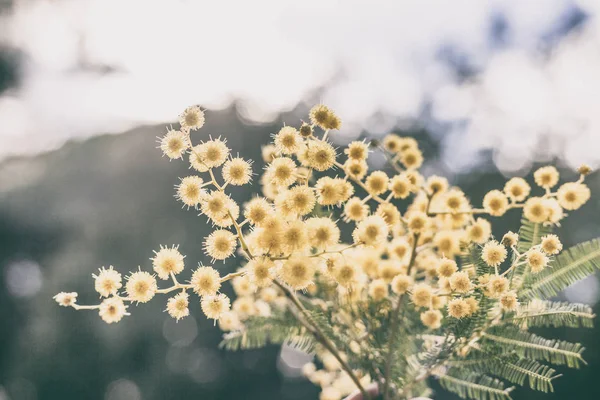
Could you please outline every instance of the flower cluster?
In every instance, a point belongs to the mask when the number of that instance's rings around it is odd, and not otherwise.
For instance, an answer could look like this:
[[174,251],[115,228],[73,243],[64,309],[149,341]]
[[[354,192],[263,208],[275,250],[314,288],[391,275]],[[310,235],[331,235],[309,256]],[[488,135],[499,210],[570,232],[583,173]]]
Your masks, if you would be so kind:
[[[485,338],[485,331],[506,315],[520,315],[523,304],[520,294],[530,276],[543,273],[562,250],[561,240],[550,232],[529,243],[510,231],[498,240],[492,236],[492,220],[512,210],[522,210],[525,222],[536,227],[552,227],[588,201],[591,193],[584,180],[590,169],[583,165],[578,181],[559,184],[559,171],[550,166],[538,169],[534,175],[535,189],[521,177],[511,178],[503,187],[489,191],[477,208],[460,188],[451,186],[446,178],[434,175],[425,177],[418,171],[425,159],[415,139],[389,133],[380,144],[353,141],[341,151],[327,139],[342,126],[340,118],[324,104],[312,107],[308,121],[297,127],[284,126],[263,149],[264,170],[259,179],[262,191],[245,204],[238,204],[227,192],[227,187],[249,185],[254,177],[253,161],[233,156],[224,138],[210,138],[193,145],[191,132],[203,127],[205,114],[198,106],[189,107],[180,116],[180,130],[170,130],[158,142],[163,154],[170,159],[187,159],[192,173],[175,185],[175,197],[186,207],[195,209],[215,227],[204,240],[204,251],[211,266],[199,265],[183,280],[186,261],[177,246],[159,248],[151,259],[152,269],[134,271],[125,278],[111,266],[93,275],[96,291],[105,300],[94,306],[78,305],[76,293],[59,293],[55,298],[60,305],[80,309],[95,309],[106,323],[119,322],[126,314],[130,303],[146,303],[159,294],[173,294],[166,302],[166,311],[177,320],[189,316],[190,295],[198,295],[203,314],[217,322],[228,338],[249,339],[258,320],[268,324],[274,316],[293,316],[299,328],[292,337],[311,334],[315,339],[320,368],[311,363],[303,369],[309,379],[323,388],[321,399],[337,400],[359,387],[366,399],[365,387],[373,382],[380,385],[380,392],[389,400],[411,392],[390,377],[401,356],[395,353],[401,331],[435,347],[432,332],[446,332],[445,344],[452,342],[451,354],[467,357]],[[371,151],[382,151],[391,165],[385,170],[370,170],[368,158]],[[237,251],[242,257],[240,268],[224,276],[215,263],[235,256]],[[237,296],[233,301],[219,290],[229,280]],[[478,329],[461,336],[464,323],[482,320]],[[315,313],[321,313],[338,325],[322,327]],[[431,375],[444,375],[435,364],[419,382]],[[345,344],[336,345],[335,334],[350,338]],[[402,327],[413,314],[415,321],[407,332]]]

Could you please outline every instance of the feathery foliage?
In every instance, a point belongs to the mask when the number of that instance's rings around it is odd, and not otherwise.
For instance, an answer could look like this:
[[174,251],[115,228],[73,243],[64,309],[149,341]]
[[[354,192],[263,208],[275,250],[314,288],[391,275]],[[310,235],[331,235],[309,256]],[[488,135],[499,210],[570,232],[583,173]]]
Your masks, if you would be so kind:
[[485,375],[480,375],[467,371],[462,371],[455,369],[451,369],[444,375],[438,376],[440,384],[443,388],[458,395],[462,398],[476,400],[511,400],[510,392],[514,388],[505,388],[501,381]]

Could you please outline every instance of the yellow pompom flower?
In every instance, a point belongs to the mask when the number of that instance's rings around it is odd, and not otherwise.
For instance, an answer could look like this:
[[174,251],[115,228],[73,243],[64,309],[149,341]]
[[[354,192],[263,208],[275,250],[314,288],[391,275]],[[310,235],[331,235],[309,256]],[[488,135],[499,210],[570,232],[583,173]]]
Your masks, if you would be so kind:
[[155,250],[155,257],[151,258],[154,270],[157,274],[159,278],[165,280],[170,278],[170,274],[179,274],[184,268],[184,256],[178,251],[178,247],[174,246],[171,248],[161,246],[160,250],[157,253]]
[[174,130],[169,130],[165,136],[160,139],[160,148],[164,155],[165,155],[171,159],[177,159],[182,158],[185,153],[190,146],[189,137],[185,132]]
[[202,197],[200,206],[201,212],[209,218],[213,220],[218,220],[224,218],[227,214],[231,206],[234,202],[230,197],[223,192],[219,191],[214,191],[208,193]]
[[469,306],[469,314],[473,314],[477,312],[479,309],[479,302],[473,297],[468,297],[470,298],[466,298],[465,300]]
[[490,266],[495,267],[501,264],[505,260],[507,256],[507,252],[506,248],[496,241],[488,241],[484,246],[481,253],[481,256],[484,262]]
[[389,177],[385,172],[381,171],[375,171],[368,176],[365,182],[366,187],[369,194],[374,195],[379,195],[387,191],[389,182]]
[[483,200],[483,206],[486,212],[493,216],[501,216],[505,214],[508,209],[508,199],[504,193],[498,190],[492,190],[486,194]]
[[364,220],[368,216],[369,212],[369,208],[367,204],[357,197],[353,197],[347,201],[344,207],[344,219],[347,221],[351,221],[358,222]]
[[312,141],[309,145],[307,152],[307,158],[308,166],[318,171],[324,171],[330,169],[335,164],[336,158],[336,152],[332,145],[326,142],[322,141]]
[[267,286],[271,284],[273,279],[273,271],[275,267],[275,263],[271,259],[267,257],[258,257],[249,261],[246,267],[250,281],[254,283],[258,287],[263,287]]
[[473,287],[468,274],[463,271],[459,271],[461,272],[456,272],[450,276],[449,282],[452,290],[459,293],[466,293],[470,291]]
[[189,161],[191,168],[199,172],[207,172],[209,168],[204,164],[204,160],[202,158],[201,150],[203,145],[198,145],[191,148],[189,152]]
[[375,214],[381,216],[389,227],[392,228],[400,224],[401,220],[401,215],[399,210],[394,204],[390,203],[382,203],[376,208]]
[[322,104],[313,106],[309,113],[309,117],[312,124],[319,126],[322,130],[339,130],[341,126],[341,121],[334,112],[328,107]]
[[553,187],[558,183],[559,177],[559,173],[555,167],[551,166],[546,166],[538,169],[534,174],[534,179],[537,185],[544,188],[549,189]]
[[561,221],[565,215],[563,209],[559,203],[555,198],[544,198],[544,204],[546,208],[546,221],[555,224]]
[[223,164],[227,159],[229,155],[230,151],[226,145],[225,141],[218,139],[214,139],[206,142],[202,143],[194,148],[194,151],[198,153],[198,156],[204,166],[208,168],[214,168],[219,166]]
[[526,199],[530,192],[531,188],[529,184],[522,178],[518,177],[514,177],[507,181],[504,187],[504,191],[506,195],[510,198],[515,201],[522,201]]
[[482,244],[486,242],[490,237],[492,232],[492,228],[490,222],[485,219],[481,218],[477,218],[475,222],[466,229],[467,236],[469,240],[473,242],[478,244]]
[[300,135],[305,138],[311,137],[313,134],[313,126],[307,123],[302,123],[302,124],[299,130]]
[[548,214],[548,210],[543,198],[539,197],[532,197],[526,201],[523,211],[523,215],[531,222],[538,223],[545,222],[547,218]]
[[502,244],[507,247],[511,248],[517,245],[517,244],[519,240],[519,235],[516,233],[509,231],[503,237],[501,241]]
[[224,163],[222,170],[222,175],[224,180],[229,183],[233,185],[238,186],[244,185],[250,182],[252,175],[251,163],[241,158],[237,157],[229,160]]
[[309,257],[292,257],[284,262],[280,270],[280,275],[282,280],[293,289],[298,290],[302,290],[309,286],[314,278],[316,269],[315,261]]
[[396,153],[400,152],[401,148],[402,140],[398,135],[392,133],[387,135],[386,135],[383,140],[383,147],[388,151],[392,153]]
[[222,294],[218,294],[213,296],[203,296],[201,303],[201,308],[203,312],[207,318],[216,320],[220,319],[221,315],[226,312],[230,311],[230,299],[226,295]]
[[387,282],[391,282],[394,278],[403,272],[403,270],[399,264],[395,262],[388,260],[382,260],[378,262],[377,269],[377,276]]
[[311,212],[316,204],[316,197],[311,187],[300,185],[294,187],[291,189],[282,193],[282,201],[286,209],[295,215],[303,216]]
[[297,169],[296,164],[291,158],[285,157],[278,157],[273,160],[269,165],[266,172],[267,180],[272,181],[275,185],[279,186],[288,187],[296,181],[296,175]]
[[213,296],[217,293],[221,286],[221,278],[218,271],[211,267],[201,266],[193,272],[190,282],[193,291],[200,296]]
[[402,260],[406,258],[409,254],[410,248],[410,244],[406,238],[407,237],[396,237],[389,243],[388,248],[389,253],[390,257],[395,258]]
[[[430,307],[433,294],[432,288],[426,284],[418,284],[414,286],[411,295],[411,299],[415,306],[420,307]],[[394,284],[392,284],[392,288],[394,291]]]
[[412,149],[408,149],[401,154],[400,159],[401,163],[408,169],[416,169],[420,168],[424,160],[421,151],[416,148]]
[[368,289],[368,294],[373,300],[377,302],[381,301],[387,297],[389,293],[388,290],[388,284],[382,279],[377,279],[370,282]]
[[237,242],[236,236],[231,232],[227,230],[216,230],[205,239],[204,248],[207,254],[215,260],[223,260],[232,255],[236,248]]
[[244,274],[246,275],[236,276],[232,281],[232,286],[236,295],[241,296],[249,296],[256,292],[257,287],[252,281],[248,274]]
[[367,159],[369,150],[368,149],[368,145],[362,141],[352,141],[344,151],[350,160],[363,161]]
[[468,302],[461,298],[457,298],[450,301],[447,306],[448,314],[452,317],[459,319],[469,316],[471,313],[471,308]]
[[460,252],[460,243],[461,237],[460,232],[455,231],[451,230],[443,230],[436,233],[433,239],[433,244],[437,249],[439,254],[445,256],[452,257]]
[[77,297],[79,293],[73,292],[61,292],[57,294],[52,298],[61,306],[66,307],[74,306],[73,305],[77,303],[76,302]]
[[355,243],[363,243],[367,245],[376,245],[385,241],[389,232],[389,228],[382,216],[376,215],[372,215],[359,222],[352,234]]
[[205,121],[205,117],[204,113],[200,107],[196,105],[187,108],[181,113],[179,117],[179,121],[183,129],[190,130],[195,130],[199,129],[204,125]]
[[541,248],[543,252],[549,255],[554,255],[558,254],[562,250],[563,246],[560,240],[557,235],[552,234],[544,236],[541,240]]
[[441,327],[441,322],[443,317],[441,312],[438,310],[428,310],[420,314],[420,318],[424,326],[430,329],[437,329]]
[[247,203],[244,208],[244,216],[252,225],[260,226],[262,222],[266,219],[268,215],[272,213],[273,211],[272,205],[265,199],[261,197],[255,197]]
[[309,246],[309,238],[306,225],[304,221],[298,220],[294,220],[288,222],[283,229],[283,232],[281,233],[282,245],[287,253],[291,253],[295,251],[301,251],[306,250],[307,246]]
[[122,286],[121,277],[120,273],[113,269],[113,266],[109,266],[108,270],[103,267],[99,269],[98,275],[92,274],[95,281],[94,283],[95,289],[100,295],[104,297],[108,297],[112,295],[116,295],[118,291]]
[[570,182],[562,185],[558,190],[557,195],[557,199],[561,207],[567,210],[575,210],[579,208],[589,200],[591,194],[588,186],[582,183],[576,182]]
[[294,154],[299,151],[302,145],[302,139],[299,133],[295,128],[289,126],[285,126],[274,136],[274,144],[278,152],[282,154],[287,155]]
[[420,211],[411,212],[408,218],[408,229],[414,233],[419,233],[423,232],[428,227],[429,219],[425,213]]
[[358,268],[355,264],[348,262],[342,262],[333,269],[333,277],[338,284],[344,287],[349,287],[358,282],[360,276],[360,272]]
[[398,198],[403,199],[410,195],[413,184],[409,178],[406,174],[401,174],[399,175],[395,175],[389,182],[389,188],[392,193],[394,198]]
[[326,217],[315,217],[307,220],[306,225],[308,232],[309,241],[312,247],[322,250],[337,244],[340,238],[340,230],[334,221]]
[[145,303],[151,300],[155,296],[157,289],[157,283],[155,277],[144,271],[135,271],[127,279],[126,287],[125,288],[128,296],[131,301],[135,301],[139,303]]
[[502,309],[506,310],[507,311],[515,311],[519,305],[517,296],[515,292],[507,292],[500,297],[500,302]]
[[123,300],[117,297],[111,297],[106,299],[100,304],[99,309],[99,314],[103,321],[109,324],[116,323],[120,321],[125,315],[129,315],[126,311],[128,307],[124,304]]
[[447,258],[443,258],[439,260],[436,270],[439,276],[444,278],[448,278],[452,276],[458,269],[456,261]]
[[452,189],[445,193],[444,199],[444,203],[447,208],[452,212],[457,212],[465,208],[468,204],[467,200],[463,192],[457,189]]
[[426,183],[427,190],[429,194],[433,195],[441,193],[447,190],[449,185],[447,179],[443,177],[432,175],[427,180],[427,185]]
[[315,186],[315,190],[317,194],[317,200],[320,205],[329,206],[337,204],[340,202],[341,198],[338,184],[336,183],[336,179],[326,176],[321,178],[316,182]]
[[187,207],[194,207],[198,205],[201,201],[203,197],[206,193],[202,187],[203,181],[201,177],[192,175],[182,178],[180,182],[176,187],[176,198],[184,203]]
[[268,164],[272,162],[277,156],[277,150],[275,146],[271,144],[268,144],[261,147],[261,155],[264,162]]
[[496,275],[492,275],[487,281],[479,279],[481,282],[486,285],[488,295],[493,298],[499,298],[503,294],[509,289],[509,283],[508,279],[502,276]]
[[536,249],[531,249],[533,250],[528,251],[526,258],[527,263],[531,269],[532,273],[537,273],[543,270],[547,265],[549,261],[548,257],[540,250]]
[[188,300],[189,296],[186,292],[182,292],[168,299],[167,304],[166,310],[170,316],[176,319],[177,321],[189,315],[189,302]]
[[368,166],[366,162],[362,160],[353,160],[349,159],[343,164],[344,171],[347,175],[356,179],[362,180],[368,171]]
[[253,297],[249,296],[241,296],[236,299],[233,304],[233,309],[241,320],[245,320],[249,317],[257,314],[257,310],[256,303]]

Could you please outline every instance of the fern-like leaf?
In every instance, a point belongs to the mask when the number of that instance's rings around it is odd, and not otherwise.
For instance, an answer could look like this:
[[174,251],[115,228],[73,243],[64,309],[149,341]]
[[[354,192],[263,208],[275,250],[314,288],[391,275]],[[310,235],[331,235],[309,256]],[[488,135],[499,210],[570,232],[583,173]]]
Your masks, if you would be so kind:
[[492,372],[495,375],[517,385],[523,386],[527,380],[531,389],[546,392],[553,392],[552,380],[560,376],[556,374],[555,370],[534,360],[525,359],[521,359],[515,362],[498,362]]
[[506,353],[515,352],[520,356],[529,359],[544,360],[553,364],[565,364],[572,368],[577,368],[582,364],[586,364],[581,354],[584,349],[580,344],[556,340],[550,340],[527,332],[521,331],[513,327],[509,327],[502,329],[496,329],[483,333],[484,342],[490,342],[505,350]]
[[456,394],[462,398],[476,400],[511,400],[510,392],[514,388],[504,388],[504,384],[499,380],[483,375],[478,375],[474,373],[462,371],[454,369],[450,369],[445,375],[439,375],[439,381],[441,386],[445,389]]
[[582,327],[589,328],[593,328],[593,320],[595,316],[591,307],[583,304],[564,302],[558,302],[539,300],[535,300],[520,308],[518,314],[505,320],[523,328],[530,327],[563,327],[578,328]]
[[541,238],[546,235],[552,233],[552,225],[544,225],[540,223],[534,223],[524,218],[523,218],[521,222],[521,226],[519,232],[519,241],[517,247],[519,253],[524,253],[532,247],[541,243]]
[[548,267],[538,274],[532,274],[528,276],[522,289],[518,295],[522,298],[532,298],[537,297],[548,298],[556,295],[564,289],[573,284],[600,270],[600,239],[596,239],[579,244],[560,254]]

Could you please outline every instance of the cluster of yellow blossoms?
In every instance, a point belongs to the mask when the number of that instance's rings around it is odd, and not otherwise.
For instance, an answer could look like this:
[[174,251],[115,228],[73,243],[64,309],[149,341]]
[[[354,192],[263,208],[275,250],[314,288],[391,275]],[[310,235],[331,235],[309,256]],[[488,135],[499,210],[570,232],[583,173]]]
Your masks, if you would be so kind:
[[[180,115],[180,130],[170,130],[160,140],[160,150],[170,159],[187,159],[194,173],[181,179],[176,186],[176,196],[185,206],[196,209],[216,227],[204,240],[204,251],[212,262],[232,257],[237,249],[246,261],[237,271],[223,276],[215,266],[198,266],[184,284],[179,277],[185,268],[185,259],[176,246],[159,248],[151,259],[153,271],[137,270],[128,275],[124,284],[120,273],[112,267],[102,268],[94,275],[95,289],[104,300],[99,305],[87,306],[76,304],[77,293],[60,293],[55,298],[59,304],[77,309],[97,309],[102,319],[108,323],[119,322],[127,313],[127,303],[147,303],[157,294],[176,293],[166,302],[166,311],[178,320],[189,315],[190,291],[199,296],[202,311],[209,318],[216,320],[223,331],[241,330],[247,317],[258,315],[268,316],[274,308],[290,307],[297,290],[305,291],[307,301],[319,302],[316,283],[323,282],[332,287],[344,301],[380,301],[408,294],[425,327],[435,329],[442,326],[444,318],[465,318],[478,310],[478,302],[472,294],[476,288],[483,288],[485,295],[498,300],[504,310],[516,310],[519,302],[506,276],[514,268],[525,266],[535,273],[543,270],[563,246],[557,236],[549,235],[522,255],[517,249],[518,235],[508,231],[500,241],[493,240],[490,220],[481,216],[500,217],[510,209],[522,208],[524,217],[535,223],[558,224],[567,211],[576,210],[591,197],[584,179],[591,169],[582,165],[579,180],[558,186],[559,172],[553,167],[542,167],[534,173],[535,184],[541,188],[539,195],[531,196],[532,188],[523,178],[511,178],[501,190],[492,190],[483,197],[482,208],[475,208],[464,193],[440,176],[423,177],[419,171],[424,159],[415,139],[390,134],[378,145],[369,145],[362,141],[353,141],[341,152],[328,141],[328,136],[342,125],[334,112],[324,105],[316,105],[310,112],[310,122],[297,127],[284,126],[263,149],[264,172],[261,177],[262,193],[241,206],[227,194],[226,187],[248,185],[253,177],[252,161],[232,156],[225,139],[210,138],[196,145],[192,144],[191,133],[204,125],[204,112],[197,106],[189,107]],[[469,242],[481,245],[481,257],[496,273],[479,276],[457,264],[456,258]],[[340,383],[332,386],[332,374],[316,370],[309,365],[305,369],[309,378],[325,387],[321,398],[339,398],[347,392],[346,376],[339,376]],[[393,176],[381,171],[369,171],[368,156],[375,146],[387,156]],[[225,281],[230,281],[238,298],[233,302],[219,291]],[[326,353],[323,361],[327,371],[339,370],[339,362]],[[343,244],[341,228],[349,225],[353,234]],[[511,251],[515,255],[509,267],[501,268]],[[170,287],[159,288],[159,281],[169,281]]]

